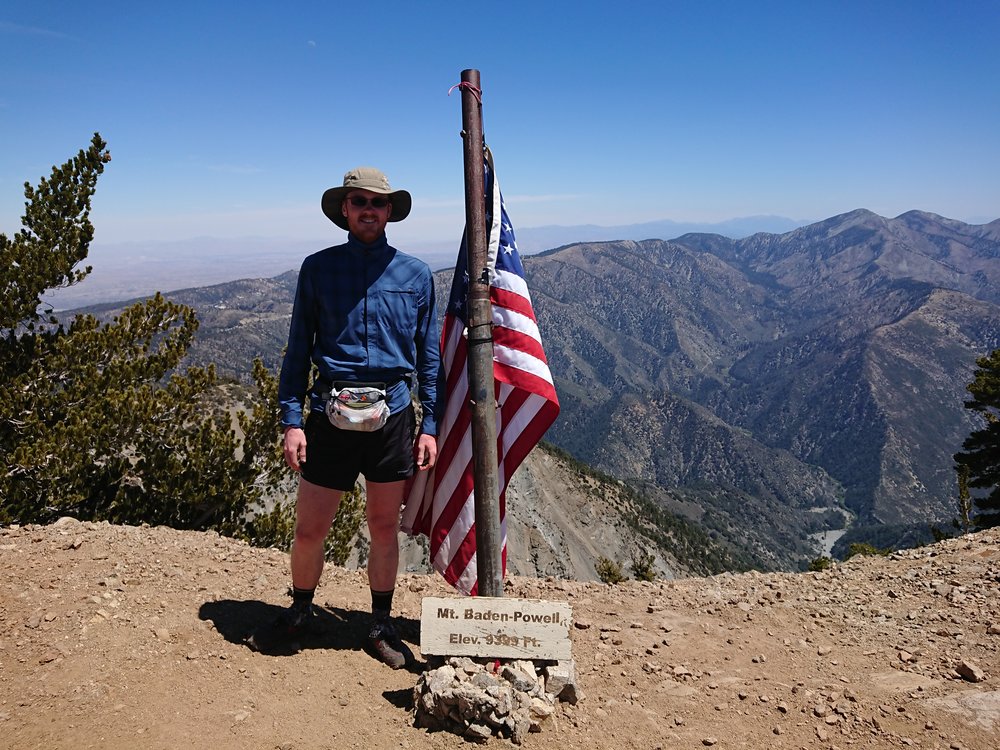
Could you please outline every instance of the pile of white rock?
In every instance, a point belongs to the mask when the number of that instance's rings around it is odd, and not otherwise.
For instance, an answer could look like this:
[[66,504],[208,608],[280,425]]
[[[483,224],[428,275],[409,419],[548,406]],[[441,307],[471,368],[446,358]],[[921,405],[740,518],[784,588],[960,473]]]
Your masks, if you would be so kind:
[[421,675],[414,690],[415,720],[417,726],[434,731],[449,731],[473,741],[484,742],[492,736],[504,737],[520,745],[529,732],[540,732],[544,721],[553,714],[558,700],[574,704],[583,696],[576,683],[574,661],[547,662],[537,669],[534,662],[521,660],[506,663],[465,657],[451,657],[438,666],[433,665]]

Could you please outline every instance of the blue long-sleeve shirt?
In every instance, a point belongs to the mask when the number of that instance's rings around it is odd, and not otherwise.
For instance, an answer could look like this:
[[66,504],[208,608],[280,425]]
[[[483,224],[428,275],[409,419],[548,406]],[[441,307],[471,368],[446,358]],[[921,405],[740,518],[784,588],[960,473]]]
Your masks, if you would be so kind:
[[[312,363],[328,386],[335,381],[378,382],[392,383],[387,395],[391,414],[403,410],[410,402],[409,383],[402,378],[414,372],[423,413],[421,430],[424,434],[437,435],[436,410],[439,358],[433,277],[427,264],[390,246],[384,236],[369,246],[349,234],[347,244],[330,247],[306,257],[300,270],[291,321],[287,349],[281,369],[278,394],[284,427],[303,425],[303,405]],[[311,411],[322,411],[321,383],[316,382],[310,395]]]

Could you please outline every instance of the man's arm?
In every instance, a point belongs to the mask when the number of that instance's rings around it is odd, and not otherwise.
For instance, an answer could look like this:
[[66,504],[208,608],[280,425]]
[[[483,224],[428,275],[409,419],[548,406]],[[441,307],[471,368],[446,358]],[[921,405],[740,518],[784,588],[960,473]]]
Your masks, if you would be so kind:
[[303,428],[303,407],[311,364],[311,353],[316,327],[306,266],[304,262],[298,278],[286,350],[282,363],[278,387],[278,398],[281,411],[281,425],[284,431],[284,456],[287,464],[295,471],[300,471],[301,465],[306,459],[306,440]]
[[306,263],[303,263],[298,278],[289,330],[288,340],[280,372],[278,387],[278,398],[281,411],[281,427],[296,426],[300,427],[304,424],[303,407],[311,364],[311,355],[316,326],[313,310],[311,287]]
[[420,429],[421,435],[436,436],[438,430],[437,420],[438,400],[443,394],[439,393],[439,382],[440,358],[439,343],[440,339],[436,314],[436,306],[433,276],[427,267],[424,297],[418,311],[417,328],[415,337],[416,353],[416,372],[418,388],[418,398],[421,404],[423,414]]

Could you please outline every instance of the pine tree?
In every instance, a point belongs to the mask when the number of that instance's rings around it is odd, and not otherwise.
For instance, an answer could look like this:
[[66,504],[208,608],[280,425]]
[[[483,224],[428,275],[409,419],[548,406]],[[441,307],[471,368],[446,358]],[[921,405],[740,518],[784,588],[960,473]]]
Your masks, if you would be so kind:
[[63,515],[125,523],[147,523],[239,534],[249,510],[274,488],[281,467],[276,427],[276,380],[258,361],[253,369],[257,389],[236,418],[239,437],[228,412],[214,408],[220,392],[213,367],[178,370],[198,327],[195,311],[164,299],[160,294],[126,309],[109,324],[83,314],[64,324],[44,302],[44,291],[79,283],[91,270],[77,267],[87,256],[94,231],[88,216],[97,181],[111,157],[101,136],[95,134],[89,148],[57,168],[35,188],[25,184],[26,209],[20,231],[11,238],[0,236],[0,522],[47,522]]
[[960,472],[967,472],[968,486],[984,491],[973,499],[978,511],[973,521],[978,529],[1000,526],[1000,348],[988,356],[979,358],[973,382],[966,387],[973,397],[964,406],[984,417],[985,425],[982,429],[972,432],[963,444],[963,451],[954,456]]

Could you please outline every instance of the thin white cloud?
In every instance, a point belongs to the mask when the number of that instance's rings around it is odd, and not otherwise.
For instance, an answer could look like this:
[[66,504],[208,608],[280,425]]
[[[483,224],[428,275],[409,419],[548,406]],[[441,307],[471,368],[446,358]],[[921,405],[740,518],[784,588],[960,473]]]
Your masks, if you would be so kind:
[[65,33],[49,29],[18,24],[7,21],[0,20],[0,33],[21,35],[26,36],[42,36],[54,38],[71,38],[71,36]]
[[308,40],[306,45],[313,48],[317,47],[317,43],[313,40]]

